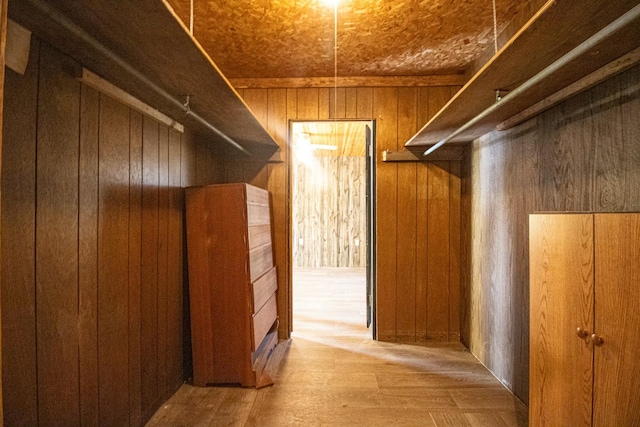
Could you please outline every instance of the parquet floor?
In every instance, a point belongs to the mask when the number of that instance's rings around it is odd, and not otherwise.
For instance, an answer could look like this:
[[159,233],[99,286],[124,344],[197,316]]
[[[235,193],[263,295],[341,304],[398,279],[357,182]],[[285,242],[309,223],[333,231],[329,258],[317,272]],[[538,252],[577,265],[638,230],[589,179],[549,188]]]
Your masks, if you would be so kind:
[[147,425],[152,426],[387,426],[527,426],[526,407],[516,399],[461,345],[433,345],[423,346],[376,342],[370,339],[370,331],[364,325],[364,271],[360,269],[296,269],[294,273],[294,333],[292,339],[277,346],[268,368],[275,382],[273,386],[259,390],[221,387],[201,388],[185,385],[159,410]]

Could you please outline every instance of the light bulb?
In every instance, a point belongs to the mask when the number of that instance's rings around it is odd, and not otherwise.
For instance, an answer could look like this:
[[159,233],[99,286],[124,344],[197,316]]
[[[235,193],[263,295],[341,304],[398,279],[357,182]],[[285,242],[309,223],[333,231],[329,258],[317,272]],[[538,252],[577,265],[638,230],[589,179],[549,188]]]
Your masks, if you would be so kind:
[[326,6],[334,8],[337,6],[340,0],[322,0],[322,1]]

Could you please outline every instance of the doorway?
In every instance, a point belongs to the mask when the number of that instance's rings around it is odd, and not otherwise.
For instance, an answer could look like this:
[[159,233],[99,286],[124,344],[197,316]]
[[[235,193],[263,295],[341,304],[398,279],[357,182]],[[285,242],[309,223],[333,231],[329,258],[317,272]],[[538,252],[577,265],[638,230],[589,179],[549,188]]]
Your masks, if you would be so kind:
[[291,163],[291,204],[292,326],[294,335],[375,337],[375,261],[374,257],[375,193],[375,160],[372,156],[374,141],[374,121],[292,121],[290,129]]

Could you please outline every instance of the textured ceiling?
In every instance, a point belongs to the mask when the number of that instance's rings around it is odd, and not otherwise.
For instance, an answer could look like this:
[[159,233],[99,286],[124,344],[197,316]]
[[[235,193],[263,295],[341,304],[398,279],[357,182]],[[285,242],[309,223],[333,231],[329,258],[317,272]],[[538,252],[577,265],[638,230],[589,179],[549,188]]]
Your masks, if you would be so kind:
[[[447,74],[463,72],[467,65],[493,44],[493,17],[492,0],[342,0],[338,8],[338,75],[343,76],[374,76]],[[334,8],[326,6],[321,0],[194,0],[194,35],[225,75],[230,78],[319,77],[334,75]],[[502,29],[530,0],[496,0],[498,30]],[[167,0],[188,28],[190,20],[190,0]]]

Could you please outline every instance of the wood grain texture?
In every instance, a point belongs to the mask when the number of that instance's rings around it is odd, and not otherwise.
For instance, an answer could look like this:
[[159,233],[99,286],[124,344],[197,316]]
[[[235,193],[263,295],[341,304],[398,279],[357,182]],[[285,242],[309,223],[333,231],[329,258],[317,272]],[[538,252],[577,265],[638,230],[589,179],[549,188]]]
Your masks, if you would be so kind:
[[528,255],[529,241],[524,225],[528,223],[528,214],[543,211],[640,211],[640,201],[636,192],[629,189],[638,187],[638,169],[640,162],[635,142],[640,134],[634,119],[640,107],[637,78],[640,68],[637,66],[599,85],[508,131],[492,133],[474,142],[471,148],[469,172],[471,184],[466,193],[470,200],[470,207],[467,215],[469,228],[467,265],[462,270],[469,269],[469,280],[464,282],[468,341],[471,352],[476,356],[523,401],[528,401],[528,375],[521,369],[528,364],[529,343],[522,340],[529,330],[528,312],[530,308],[527,295],[529,271]]
[[169,135],[168,180],[169,205],[168,203],[167,284],[167,346],[166,351],[167,363],[166,367],[167,371],[167,391],[165,395],[171,394],[183,381],[183,353],[182,349],[183,335],[183,290],[184,286],[183,277],[183,219],[184,199],[183,190],[180,185],[181,167],[181,134],[171,129]]
[[[251,282],[255,281],[264,271],[273,266],[271,245],[267,244],[249,251],[247,239],[247,197],[258,190],[243,184],[229,184],[216,186],[190,187],[186,193],[186,223],[188,254],[190,299],[194,365],[194,383],[198,385],[217,384],[239,384],[246,387],[260,386],[260,374],[254,371],[252,355],[277,318],[276,296],[272,293],[267,303],[254,315],[252,309]],[[264,197],[268,197],[265,190],[260,190]]]
[[128,360],[129,368],[129,419],[130,425],[137,425],[142,423],[142,418],[141,337],[141,271],[142,235],[141,231],[142,223],[143,143],[143,115],[131,109],[130,114],[129,141],[129,230],[129,287],[128,291],[129,313],[129,356]]
[[427,238],[429,243],[427,260],[429,267],[427,274],[427,340],[447,341],[449,337],[450,283],[450,248],[449,225],[450,221],[449,212],[449,176],[446,170],[450,165],[447,163],[430,163],[428,169],[427,177],[429,203],[427,209]]
[[[250,107],[262,120],[267,120],[266,126],[277,140],[280,134],[283,138],[281,146],[291,163],[263,166],[268,171],[266,184],[273,196],[274,228],[275,232],[273,242],[279,278],[279,296],[280,338],[287,337],[292,325],[288,322],[291,308],[290,289],[283,280],[288,280],[290,265],[289,256],[298,263],[299,236],[296,232],[288,238],[289,222],[295,228],[301,220],[292,201],[299,193],[295,178],[289,182],[287,175],[294,177],[298,171],[293,154],[285,143],[287,135],[287,120],[313,121],[321,118],[376,119],[379,127],[381,118],[392,121],[382,127],[392,126],[387,136],[389,147],[397,149],[400,134],[412,132],[427,121],[449,98],[459,88],[455,87],[437,88],[426,87],[401,89],[393,88],[348,87],[338,89],[336,100],[331,89],[327,93],[315,88],[305,88],[269,89],[266,99],[249,93]],[[408,301],[408,295],[393,303],[390,315],[394,322],[398,315],[405,317],[407,305],[415,306],[416,316],[415,324],[407,333],[411,340],[426,340],[426,333],[427,251],[426,215],[428,202],[426,165],[415,165],[415,196],[405,192],[406,180],[398,181],[397,166],[391,166],[394,172],[385,178],[386,170],[377,174],[378,193],[384,195],[384,199],[378,202],[378,206],[397,206],[399,196],[403,204],[412,205],[415,198],[415,207],[405,212],[409,219],[407,226],[400,229],[407,241],[415,240],[413,256],[402,244],[394,243],[388,255],[403,265],[405,257],[416,258],[416,275],[415,294]],[[227,165],[226,180],[233,181],[249,180],[258,173],[265,173],[260,169],[236,163]],[[380,233],[396,233],[397,213],[382,221],[378,219]],[[324,240],[320,235],[334,236],[336,231],[319,233],[306,233],[303,237],[305,245],[316,240],[318,250]],[[387,105],[380,94],[398,91],[398,105]],[[301,200],[301,209],[313,212],[320,203],[307,203]],[[457,323],[448,317],[458,309],[446,307],[447,322]],[[447,207],[452,203],[451,212],[455,214],[455,195],[451,194],[453,200],[446,203]],[[326,176],[318,176],[313,180],[323,183],[327,180]],[[347,211],[357,206],[349,201],[346,208],[339,211]],[[412,268],[406,268],[400,273],[412,275]],[[383,151],[379,144],[375,149],[376,156]],[[412,216],[416,216],[415,227],[410,225]],[[323,215],[317,215],[317,222],[323,222]],[[360,250],[364,249],[364,240],[360,238]],[[390,334],[390,340],[397,340],[394,332]],[[307,217],[306,225],[316,221]],[[357,256],[357,252],[350,252],[349,257]],[[449,266],[455,269],[454,259]],[[284,231],[277,231],[280,223]],[[391,276],[396,277],[395,266]],[[445,336],[449,339],[448,329]],[[387,267],[380,267],[381,272]]]
[[535,425],[591,425],[592,392],[593,382],[592,370],[593,358],[592,347],[576,335],[576,328],[581,328],[591,334],[595,325],[594,320],[594,221],[592,215],[530,215],[530,299],[531,303],[530,330],[530,400],[529,410],[530,422]]
[[[397,237],[396,262],[403,267],[397,269],[397,296],[396,305],[397,327],[397,340],[402,341],[415,342],[417,325],[416,318],[416,304],[409,303],[416,300],[417,222],[417,195],[418,191],[417,170],[417,163],[397,165]],[[416,127],[417,105],[417,91],[412,88],[398,88],[397,139],[401,140],[410,137]]]
[[597,214],[595,218],[595,321],[595,333],[604,339],[603,347],[593,347],[594,359],[594,380],[593,425],[634,425],[640,423],[640,397],[637,393],[634,379],[640,374],[640,368],[635,357],[636,340],[640,333],[638,312],[635,308],[640,302],[640,298],[636,290],[637,284],[640,277],[640,214]]
[[35,255],[38,395],[39,423],[45,425],[58,423],[67,424],[78,424],[80,417],[79,409],[78,316],[78,172],[80,84],[63,71],[73,63],[59,55],[49,46],[43,44],[41,52],[41,65],[39,85],[38,116],[36,219],[36,240]]
[[[455,130],[495,103],[495,90],[513,90],[555,62],[592,35],[631,9],[633,5],[622,0],[615,2],[601,2],[594,0],[589,3],[588,8],[583,8],[572,2],[547,1],[539,12],[472,77],[444,109],[413,137],[407,144],[414,147],[433,144],[448,136]],[[494,130],[496,125],[636,48],[640,29],[636,21],[616,31],[600,43],[593,44],[588,51],[551,73],[544,79],[481,118],[463,132],[453,138],[451,142],[467,142]],[[557,22],[581,22],[562,29],[557,28]],[[549,46],[541,52],[536,52],[536,46]],[[562,43],[552,42],[561,39]]]
[[129,126],[130,112],[128,108],[105,96],[101,96],[100,124],[99,137],[101,142],[99,156],[98,245],[98,298],[100,305],[98,313],[98,338],[100,422],[106,424],[122,424],[128,422],[129,398],[128,382],[121,380],[128,377],[128,289],[129,261],[128,257],[129,231]]
[[293,172],[292,178],[296,199],[292,206],[293,234],[293,254],[294,266],[305,267],[363,267],[366,261],[364,249],[366,229],[365,194],[365,157],[317,157],[313,156],[311,165],[306,165],[295,157],[292,162]]
[[202,424],[284,425],[321,424],[341,426],[354,424],[432,426],[432,418],[457,420],[463,425],[484,427],[525,426],[527,408],[504,387],[459,343],[410,345],[372,341],[364,322],[365,314],[362,309],[366,278],[364,269],[325,268],[327,269],[294,269],[295,322],[296,326],[295,338],[279,343],[267,367],[267,373],[275,380],[276,386],[258,390],[226,387],[200,388],[185,384],[154,416],[148,427]]
[[[0,2],[0,66],[3,68],[0,72],[0,78],[2,81],[0,84],[0,108],[0,129],[4,127],[4,103],[5,89],[4,91],[6,69],[4,69],[7,64],[7,35],[9,23],[8,20],[8,0]],[[4,412],[2,378],[0,378],[0,421],[0,425],[4,425]],[[2,161],[2,132],[0,131],[0,172]],[[1,342],[2,334],[0,329],[0,362],[2,359],[2,346]],[[20,74],[24,74],[26,67],[25,63]],[[0,219],[0,239],[2,229]],[[0,326],[1,328],[1,306],[0,308]],[[2,207],[0,202],[0,216]],[[0,274],[2,265],[0,260]],[[2,372],[2,368],[0,365],[0,375]],[[24,60],[29,58],[26,54]],[[1,183],[0,181],[0,195],[1,193]],[[0,247],[0,257],[2,252]]]
[[[259,123],[198,43],[185,28],[165,2],[150,1],[143,3],[131,4],[109,3],[102,1],[86,1],[82,3],[57,1],[45,3],[45,8],[22,2],[10,5],[12,18],[60,48],[86,67],[132,95],[171,116],[180,118],[181,123],[206,136],[211,144],[219,149],[228,148],[239,154],[237,150],[191,115],[185,115],[182,103],[186,94],[191,95],[190,108],[230,138],[249,151],[268,158],[278,146]],[[129,65],[172,96],[174,101],[166,98],[118,66],[114,66],[114,54],[124,59]],[[98,48],[81,36],[78,31],[69,31],[59,24],[58,13],[63,13],[63,18],[69,19],[91,38],[95,37],[106,50]],[[113,48],[113,55],[107,52]],[[217,96],[204,96],[213,93]],[[46,10],[49,5],[53,10]]]
[[79,154],[79,228],[78,233],[79,269],[78,273],[79,287],[79,330],[80,336],[79,351],[80,399],[81,423],[94,424],[99,423],[99,396],[95,386],[99,379],[98,352],[98,319],[96,315],[98,306],[98,278],[95,273],[98,265],[98,207],[99,184],[99,150],[100,94],[94,90],[83,85],[81,91],[80,139]]
[[142,369],[142,406],[143,414],[149,412],[155,403],[158,388],[157,377],[157,319],[158,301],[157,297],[158,281],[158,255],[159,177],[158,165],[159,153],[159,126],[156,121],[143,117],[142,165],[142,209],[141,240],[142,244],[141,261],[141,306],[146,307],[141,313],[141,357],[143,362]]
[[[150,322],[148,310],[157,308],[158,198],[158,123],[79,83],[69,72],[77,65],[47,45],[41,52],[39,39],[33,39],[27,75],[20,77],[7,72],[7,112],[13,119],[4,126],[4,155],[12,161],[3,166],[3,246],[10,249],[2,253],[3,311],[5,409],[5,422],[10,425],[85,424],[144,424],[162,401],[181,384],[190,368],[183,363],[182,316],[182,179],[195,179],[196,157],[214,168],[218,163],[210,151],[200,146],[188,129],[184,136],[170,132],[164,161],[165,189],[177,190],[167,196],[166,293],[164,354],[148,358],[150,345],[154,353],[159,339],[155,311]],[[165,392],[159,395],[151,385],[149,374],[154,382],[164,377]],[[215,179],[221,168],[204,173],[202,180]],[[157,373],[158,357],[166,360],[164,374]],[[156,148],[152,157],[149,152],[150,138]],[[155,203],[149,203],[149,195],[155,194]],[[36,334],[36,324],[43,332]]]
[[2,299],[2,362],[4,421],[7,425],[38,425],[36,341],[35,270],[35,248],[37,116],[39,59],[40,43],[35,41],[31,48],[29,64],[23,77],[7,69],[4,84],[5,102],[2,153]]
[[169,193],[168,182],[169,130],[167,126],[159,124],[158,156],[158,194],[159,198],[158,213],[158,245],[157,249],[158,269],[157,308],[157,341],[158,349],[157,358],[158,368],[157,372],[158,396],[163,396],[166,392],[167,381],[166,374],[167,317],[168,261],[168,245]]

